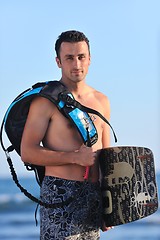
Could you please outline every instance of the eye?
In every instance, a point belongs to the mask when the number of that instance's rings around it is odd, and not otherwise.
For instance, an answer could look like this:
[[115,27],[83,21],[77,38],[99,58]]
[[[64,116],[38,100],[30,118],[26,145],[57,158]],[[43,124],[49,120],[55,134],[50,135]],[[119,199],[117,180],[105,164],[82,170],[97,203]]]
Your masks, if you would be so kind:
[[85,55],[83,54],[79,56],[78,59],[80,60],[85,59]]
[[73,60],[73,56],[70,55],[65,58],[68,60]]
[[69,60],[73,60],[73,57],[68,57],[67,59]]

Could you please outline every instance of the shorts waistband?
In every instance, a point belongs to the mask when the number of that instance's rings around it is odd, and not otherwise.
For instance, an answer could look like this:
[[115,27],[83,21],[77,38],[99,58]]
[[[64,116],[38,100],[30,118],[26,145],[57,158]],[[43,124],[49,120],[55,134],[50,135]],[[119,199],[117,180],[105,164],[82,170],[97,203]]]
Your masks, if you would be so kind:
[[77,184],[80,185],[78,186],[83,185],[81,186],[86,185],[99,186],[100,184],[100,182],[99,181],[95,182],[85,181],[73,180],[61,178],[53,176],[44,176],[43,182],[44,181],[49,181],[47,180],[54,181],[64,181],[62,182],[66,183],[70,182],[69,183]]

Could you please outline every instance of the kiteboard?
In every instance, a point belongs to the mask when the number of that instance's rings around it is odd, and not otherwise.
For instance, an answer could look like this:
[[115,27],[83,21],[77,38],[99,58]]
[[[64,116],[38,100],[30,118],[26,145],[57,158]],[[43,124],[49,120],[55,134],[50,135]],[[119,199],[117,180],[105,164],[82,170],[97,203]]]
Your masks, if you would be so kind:
[[154,162],[154,157],[152,152],[149,148],[132,146],[120,146],[118,147],[113,147],[102,149],[99,156],[100,165],[102,177],[101,183],[102,191],[103,217],[106,226],[115,226],[123,224],[128,223],[141,219],[150,215],[157,211],[158,207],[158,198]]

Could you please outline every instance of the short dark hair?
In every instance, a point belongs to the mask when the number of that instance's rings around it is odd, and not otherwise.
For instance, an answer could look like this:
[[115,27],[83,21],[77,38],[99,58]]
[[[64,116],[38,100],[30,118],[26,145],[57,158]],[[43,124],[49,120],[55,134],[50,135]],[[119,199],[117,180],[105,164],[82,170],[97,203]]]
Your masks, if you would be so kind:
[[55,50],[58,58],[60,58],[60,49],[62,42],[68,42],[73,43],[77,42],[84,41],[87,43],[89,52],[90,54],[90,47],[88,38],[84,35],[84,33],[74,30],[69,30],[71,31],[62,32],[59,36],[55,44]]

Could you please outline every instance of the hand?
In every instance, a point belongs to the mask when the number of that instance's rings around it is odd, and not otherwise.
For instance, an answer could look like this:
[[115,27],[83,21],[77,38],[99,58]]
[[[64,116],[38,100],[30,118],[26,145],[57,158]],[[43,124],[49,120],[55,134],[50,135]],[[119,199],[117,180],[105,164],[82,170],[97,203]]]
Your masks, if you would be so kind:
[[109,227],[107,227],[105,226],[105,222],[103,222],[101,229],[103,232],[110,230],[114,228],[113,226]]
[[104,232],[112,229],[115,227],[111,226],[113,227],[107,227],[100,229]]
[[96,159],[96,152],[94,152],[92,147],[88,147],[83,144],[80,148],[81,149],[74,151],[77,153],[76,158],[76,163],[82,166],[92,166],[94,163]]

